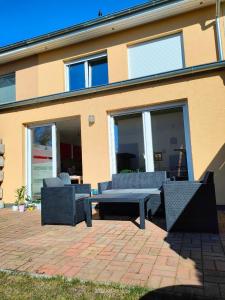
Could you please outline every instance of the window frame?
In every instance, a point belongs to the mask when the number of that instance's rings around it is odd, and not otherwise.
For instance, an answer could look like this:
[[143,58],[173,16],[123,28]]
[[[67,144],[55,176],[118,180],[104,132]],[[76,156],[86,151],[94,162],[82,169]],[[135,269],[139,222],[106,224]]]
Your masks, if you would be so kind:
[[[92,87],[92,81],[91,64],[88,62],[93,61],[103,58],[107,58],[107,52],[102,52],[104,53],[101,53],[85,57],[79,58],[81,59],[77,59],[67,62],[69,63],[65,63],[65,88],[66,92],[72,91],[74,90],[70,90],[70,85],[69,68],[72,64],[73,65],[80,63],[84,63],[85,83],[85,88],[89,88]],[[107,62],[108,64],[108,61]]]
[[2,103],[0,98],[0,105],[5,105],[3,104],[11,103],[16,101],[16,72],[9,72],[11,73],[4,74],[0,74],[0,79],[5,77],[14,76],[14,80],[15,84],[14,83],[15,93],[15,98],[11,101],[7,101]]
[[109,145],[110,169],[110,176],[117,173],[116,149],[115,148],[115,135],[114,133],[115,117],[124,115],[126,116],[138,113],[142,113],[143,124],[144,146],[145,164],[146,172],[153,172],[154,170],[153,149],[153,145],[151,123],[151,112],[164,110],[168,109],[181,108],[183,113],[184,130],[187,155],[188,178],[189,182],[194,180],[194,173],[193,162],[191,141],[190,132],[190,126],[188,105],[186,101],[181,101],[181,102],[166,104],[162,104],[151,106],[146,106],[141,108],[137,108],[127,109],[121,111],[111,112],[108,113],[108,141]]
[[[153,38],[149,39],[147,39],[137,42],[127,45],[128,66],[128,79],[140,78],[142,77],[132,77],[131,74],[131,70],[130,63],[131,65],[130,58],[130,53],[129,53],[131,48],[145,44],[158,41],[177,36],[180,36],[181,45],[182,65],[183,65],[182,69],[184,69],[186,66],[185,54],[184,41],[183,31],[179,31],[175,32],[169,33],[168,34],[160,36],[157,36]],[[152,74],[153,77],[156,74],[165,73],[163,72],[158,73]],[[174,70],[169,70],[171,71],[165,71],[165,72],[169,72]],[[146,76],[148,76],[147,74]]]
[[57,175],[57,129],[56,124],[55,122],[52,122],[48,123],[41,123],[29,125],[25,125],[25,158],[26,156],[25,165],[25,174],[27,190],[28,196],[32,197],[32,147],[33,141],[32,134],[32,130],[38,127],[42,127],[51,126],[51,130],[52,150],[52,177],[56,177]]

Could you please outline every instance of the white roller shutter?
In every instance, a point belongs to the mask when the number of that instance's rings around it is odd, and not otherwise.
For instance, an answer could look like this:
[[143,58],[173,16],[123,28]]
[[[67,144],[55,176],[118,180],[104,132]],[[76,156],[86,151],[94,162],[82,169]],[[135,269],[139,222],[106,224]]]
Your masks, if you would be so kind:
[[175,34],[177,35],[168,36],[164,38],[153,40],[136,45],[128,47],[129,69],[129,79],[134,78],[151,75],[163,72],[179,69],[184,67],[183,55],[182,38],[182,34]]
[[15,74],[10,74],[6,75],[0,76],[0,104],[2,104],[15,101],[16,96],[15,81]]

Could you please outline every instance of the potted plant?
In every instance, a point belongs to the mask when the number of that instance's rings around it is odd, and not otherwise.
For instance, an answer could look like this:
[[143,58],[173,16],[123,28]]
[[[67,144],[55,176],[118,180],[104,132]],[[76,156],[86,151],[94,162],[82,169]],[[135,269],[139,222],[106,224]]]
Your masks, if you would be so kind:
[[21,186],[23,187],[17,189],[16,192],[16,198],[15,205],[17,205],[20,212],[24,212],[25,210],[25,203],[27,199],[26,191],[26,187],[25,186]]
[[26,207],[28,211],[33,211],[35,207],[34,203],[33,202],[31,197],[27,196],[25,202]]
[[27,210],[29,211],[33,211],[35,208],[35,204],[31,203],[30,202],[27,206]]
[[31,198],[28,198],[27,205],[28,208],[32,208],[28,210],[30,210],[31,211],[35,209],[36,208],[39,210],[41,210],[41,199],[36,199],[32,200]]
[[18,211],[18,202],[17,197],[13,205],[12,206],[12,210],[14,211]]

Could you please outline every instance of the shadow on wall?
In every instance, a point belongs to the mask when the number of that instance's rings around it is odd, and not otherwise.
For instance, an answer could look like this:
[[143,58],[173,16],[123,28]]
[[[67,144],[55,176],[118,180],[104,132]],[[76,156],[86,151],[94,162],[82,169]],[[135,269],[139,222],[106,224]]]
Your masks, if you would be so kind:
[[18,71],[25,70],[36,66],[40,63],[38,61],[38,56],[36,55],[31,55],[33,56],[28,56],[30,57],[23,58],[15,62],[15,61],[4,64],[6,65],[1,66],[1,70],[0,74],[5,74]]
[[216,194],[217,204],[225,204],[225,144],[223,144],[223,145],[218,152],[214,158],[208,166],[205,171],[202,175],[201,178],[203,177],[206,171],[213,171],[214,173],[214,178]]

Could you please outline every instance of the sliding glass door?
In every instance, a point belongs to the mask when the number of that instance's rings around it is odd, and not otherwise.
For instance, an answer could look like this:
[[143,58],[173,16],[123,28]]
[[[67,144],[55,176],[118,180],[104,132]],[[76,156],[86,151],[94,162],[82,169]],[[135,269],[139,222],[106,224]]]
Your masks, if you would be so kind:
[[154,170],[157,171],[164,171],[164,170],[168,172],[169,177],[174,178],[177,180],[188,180],[188,172],[186,154],[186,147],[184,125],[182,108],[176,109],[171,109],[159,111],[151,112],[151,122],[152,134],[153,148]]
[[28,194],[34,199],[40,198],[40,194],[43,183],[43,179],[56,176],[56,164],[56,128],[55,124],[48,124],[37,126],[27,128],[27,156],[28,160],[27,173]]
[[167,171],[169,177],[178,180],[182,180],[193,179],[190,141],[189,136],[189,130],[187,113],[187,109],[185,105],[179,105],[181,106],[164,109],[144,110],[141,112],[129,114],[125,114],[111,117],[111,127],[112,163],[112,173],[128,172],[161,171]]
[[116,155],[116,164],[117,172],[145,172],[144,147],[143,131],[142,118],[142,114],[140,113],[138,114],[134,114],[127,116],[123,116],[115,117],[114,122],[115,147]]

